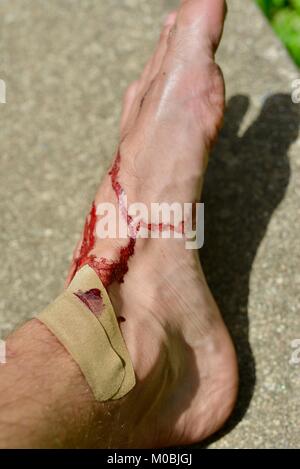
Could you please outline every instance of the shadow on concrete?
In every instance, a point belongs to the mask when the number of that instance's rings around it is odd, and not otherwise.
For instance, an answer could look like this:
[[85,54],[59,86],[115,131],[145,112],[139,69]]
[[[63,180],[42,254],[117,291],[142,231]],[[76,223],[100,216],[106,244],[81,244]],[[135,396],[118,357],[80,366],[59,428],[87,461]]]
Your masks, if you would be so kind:
[[290,95],[284,94],[276,94],[266,98],[258,117],[240,137],[239,129],[249,105],[249,97],[242,95],[237,95],[230,99],[225,115],[225,124],[211,157],[208,172],[206,177],[203,200],[205,204],[205,244],[200,254],[204,271],[211,289],[233,338],[238,353],[240,376],[240,388],[237,406],[231,418],[221,431],[200,447],[205,447],[234,428],[246,413],[254,391],[255,381],[255,363],[248,337],[249,333],[248,303],[249,293],[249,283],[252,267],[257,251],[264,236],[273,212],[282,200],[289,182],[290,170],[287,152],[290,146],[297,139],[300,121],[299,106],[292,103]]

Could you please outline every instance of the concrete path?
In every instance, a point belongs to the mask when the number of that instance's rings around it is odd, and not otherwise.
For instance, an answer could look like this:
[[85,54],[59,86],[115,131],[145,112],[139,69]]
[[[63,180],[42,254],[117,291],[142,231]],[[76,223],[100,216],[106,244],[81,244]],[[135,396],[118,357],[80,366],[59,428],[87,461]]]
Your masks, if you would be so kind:
[[[127,84],[137,76],[156,41],[163,15],[176,6],[176,1],[168,0],[47,0],[0,0],[0,78],[7,84],[7,104],[0,104],[0,228],[1,266],[0,337],[44,307],[55,297],[62,287],[71,253],[81,230],[84,216],[101,177],[105,171],[115,148],[121,96]],[[205,271],[236,343],[241,365],[241,390],[238,408],[225,430],[206,445],[213,448],[241,448],[300,447],[299,418],[300,364],[290,364],[293,339],[300,339],[299,313],[300,309],[300,243],[299,177],[300,173],[298,128],[300,121],[300,105],[291,104],[291,82],[300,75],[251,0],[228,0],[229,12],[224,39],[218,57],[223,68],[227,85],[228,105],[224,128],[212,157],[205,188],[206,218],[206,242],[202,254]]]

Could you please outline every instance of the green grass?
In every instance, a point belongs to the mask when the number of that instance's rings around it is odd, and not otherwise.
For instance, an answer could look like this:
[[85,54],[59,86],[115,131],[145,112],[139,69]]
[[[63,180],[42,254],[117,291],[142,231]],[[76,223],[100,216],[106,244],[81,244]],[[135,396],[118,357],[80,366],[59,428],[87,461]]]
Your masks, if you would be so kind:
[[256,1],[270,21],[274,29],[285,45],[295,62],[300,68],[300,0],[256,0]]

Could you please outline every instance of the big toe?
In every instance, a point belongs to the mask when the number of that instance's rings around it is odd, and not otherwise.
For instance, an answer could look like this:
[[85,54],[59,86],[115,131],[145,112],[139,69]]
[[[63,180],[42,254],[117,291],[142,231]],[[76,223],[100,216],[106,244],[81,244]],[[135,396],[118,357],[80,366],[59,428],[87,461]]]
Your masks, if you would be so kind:
[[[213,55],[219,44],[222,35],[225,17],[227,8],[225,0],[182,0],[177,18],[176,27],[176,34],[179,42],[194,41],[190,53],[195,52],[195,40],[201,49],[202,53],[204,49],[208,55]],[[188,51],[185,52],[188,56]]]

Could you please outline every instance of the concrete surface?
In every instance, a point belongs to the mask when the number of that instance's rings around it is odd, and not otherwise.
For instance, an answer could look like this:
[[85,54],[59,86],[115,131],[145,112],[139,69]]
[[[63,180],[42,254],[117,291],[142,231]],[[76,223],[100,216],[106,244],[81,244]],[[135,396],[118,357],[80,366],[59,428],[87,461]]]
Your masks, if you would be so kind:
[[[0,153],[1,261],[0,334],[3,338],[11,329],[43,308],[61,290],[73,247],[81,230],[84,215],[115,148],[121,96],[126,85],[138,75],[155,42],[163,16],[177,4],[172,0],[47,0],[0,0],[0,76],[7,84],[7,104],[0,104]],[[252,1],[229,0],[229,12],[223,43],[218,57],[224,71],[229,102],[224,127],[211,161],[205,188],[206,218],[206,244],[202,253],[206,273],[237,345],[241,369],[241,390],[238,408],[224,431],[203,446],[213,448],[300,447],[299,410],[300,366],[290,364],[292,340],[300,338],[299,316],[300,300],[300,244],[299,176],[300,172],[298,128],[300,120],[299,106],[291,103],[291,81],[300,76]]]

